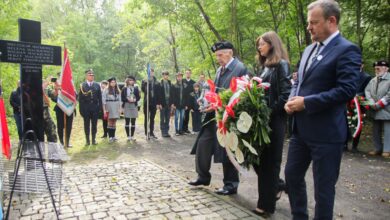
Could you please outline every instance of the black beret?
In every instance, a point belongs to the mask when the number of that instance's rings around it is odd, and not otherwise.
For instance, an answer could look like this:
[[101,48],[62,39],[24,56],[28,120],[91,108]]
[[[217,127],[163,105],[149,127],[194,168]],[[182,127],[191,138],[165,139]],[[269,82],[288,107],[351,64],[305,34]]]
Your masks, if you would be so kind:
[[107,81],[110,82],[114,80],[116,81],[116,78],[114,77],[109,78]]
[[389,67],[389,63],[387,61],[383,60],[379,60],[379,61],[374,62],[373,67],[378,66],[382,66]]
[[131,75],[127,76],[128,79],[133,79],[131,80],[135,81],[135,77]]
[[226,49],[232,49],[234,48],[232,43],[231,43],[228,41],[222,41],[215,43],[211,48],[212,52],[215,52],[219,50]]
[[85,72],[85,74],[88,74],[90,71],[93,75],[93,70],[91,69],[87,69]]

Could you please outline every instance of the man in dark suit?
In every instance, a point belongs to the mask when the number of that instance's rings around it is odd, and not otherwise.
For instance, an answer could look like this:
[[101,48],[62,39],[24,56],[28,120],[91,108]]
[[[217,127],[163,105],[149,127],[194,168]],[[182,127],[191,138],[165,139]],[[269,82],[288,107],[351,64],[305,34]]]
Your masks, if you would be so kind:
[[[193,86],[195,83],[196,82],[192,79],[191,78],[192,71],[189,69],[188,68],[185,72],[185,79],[183,80],[183,84],[186,84],[186,88],[185,95],[187,98],[187,100],[184,100],[187,102],[187,106],[189,106],[191,101],[189,100],[190,96],[190,94],[194,91]],[[183,124],[183,132],[187,134],[188,134],[192,133],[190,132],[188,127],[191,109],[189,108],[188,108],[186,109],[185,110]]]
[[171,111],[172,104],[172,100],[173,88],[170,80],[169,79],[169,72],[167,71],[163,71],[162,74],[163,78],[160,83],[159,90],[157,94],[157,107],[160,111],[160,126],[162,137],[170,137],[169,132],[169,126]]
[[79,97],[79,106],[80,113],[84,120],[84,130],[86,138],[86,146],[90,145],[90,132],[92,137],[92,144],[95,145],[97,144],[96,140],[97,124],[98,117],[100,109],[102,105],[102,95],[99,84],[94,81],[94,74],[91,68],[85,72],[86,76],[86,81],[81,84],[79,93],[78,97]]
[[[236,194],[239,182],[238,172],[228,158],[225,149],[219,145],[216,135],[217,128],[215,120],[215,111],[209,108],[204,111],[207,113],[203,121],[203,125],[192,150],[190,154],[195,154],[196,171],[198,174],[197,180],[189,182],[190,185],[198,186],[199,185],[209,185],[211,178],[210,169],[212,156],[214,155],[214,162],[223,164],[224,181],[224,186],[216,191],[217,194],[225,195]],[[216,54],[217,61],[220,65],[217,71],[215,82],[217,93],[223,89],[229,88],[230,82],[233,77],[240,77],[249,73],[243,63],[233,56],[233,45],[229,42],[224,41],[215,43],[211,50]]]
[[[150,137],[154,139],[158,139],[157,138],[154,133],[154,125],[155,117],[157,109],[157,98],[159,90],[159,84],[155,76],[154,75],[154,70],[153,67],[150,71],[150,78],[142,81],[141,88],[141,89],[144,94],[144,98],[143,105],[145,118],[144,116],[144,126],[145,134],[148,138],[148,132]],[[147,104],[149,101],[149,110]],[[149,131],[148,128],[148,122],[149,124]],[[147,119],[149,115],[150,119]],[[146,99],[149,98],[149,100]],[[149,82],[149,87],[148,85]]]
[[292,89],[289,100],[285,106],[286,113],[293,114],[293,132],[290,142],[285,173],[288,192],[293,219],[308,219],[305,174],[311,162],[313,167],[314,189],[316,205],[314,219],[332,219],[335,194],[335,186],[338,179],[343,147],[347,138],[346,102],[355,96],[361,61],[361,53],[358,47],[342,37],[338,30],[340,15],[340,7],[336,1],[328,0],[318,0],[308,5],[308,30],[314,43],[306,48],[302,57],[298,72],[298,78]]

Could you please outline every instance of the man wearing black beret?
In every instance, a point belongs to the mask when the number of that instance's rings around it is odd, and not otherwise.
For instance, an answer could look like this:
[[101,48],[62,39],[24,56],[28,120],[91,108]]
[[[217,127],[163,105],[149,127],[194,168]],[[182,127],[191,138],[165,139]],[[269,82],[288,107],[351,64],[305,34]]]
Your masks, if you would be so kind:
[[[374,63],[373,66],[375,70],[376,77],[375,77],[370,81],[365,90],[366,98],[370,104],[370,110],[374,112],[373,119],[373,138],[375,150],[368,153],[371,155],[381,155],[386,158],[390,158],[390,81],[389,64],[386,60],[381,60]],[[384,134],[382,143],[382,130]]]
[[[196,186],[201,185],[209,185],[211,178],[210,169],[212,156],[214,155],[214,162],[223,164],[224,181],[224,186],[216,191],[217,194],[226,195],[236,194],[239,182],[238,172],[228,158],[225,149],[219,145],[216,135],[217,127],[215,119],[215,113],[213,109],[209,108],[205,110],[206,115],[203,121],[203,125],[192,150],[191,154],[195,154],[196,171],[198,174],[197,180],[188,183],[192,185]],[[219,92],[223,88],[229,88],[230,82],[233,77],[240,77],[249,73],[243,63],[233,56],[233,45],[227,41],[221,41],[214,44],[211,49],[215,54],[217,61],[220,66],[217,70],[215,82],[216,88],[216,92]]]

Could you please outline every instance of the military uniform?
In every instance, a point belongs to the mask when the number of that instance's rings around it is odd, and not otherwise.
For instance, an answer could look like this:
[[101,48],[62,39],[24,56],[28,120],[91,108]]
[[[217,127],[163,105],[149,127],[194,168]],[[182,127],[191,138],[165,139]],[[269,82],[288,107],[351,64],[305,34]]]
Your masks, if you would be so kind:
[[92,137],[92,144],[96,144],[97,123],[99,112],[102,106],[102,96],[100,87],[98,83],[94,82],[84,82],[80,85],[79,98],[79,109],[80,113],[84,120],[84,130],[86,138],[86,144],[90,145],[90,132]]

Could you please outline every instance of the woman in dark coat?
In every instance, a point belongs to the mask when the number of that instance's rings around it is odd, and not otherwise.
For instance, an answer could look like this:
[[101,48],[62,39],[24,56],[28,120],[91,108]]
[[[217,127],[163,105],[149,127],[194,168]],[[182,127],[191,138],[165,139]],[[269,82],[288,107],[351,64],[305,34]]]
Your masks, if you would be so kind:
[[283,46],[279,36],[273,31],[262,34],[256,41],[257,51],[256,59],[260,66],[260,73],[257,75],[265,82],[270,83],[270,87],[266,92],[267,104],[272,110],[270,117],[270,126],[272,130],[270,136],[271,144],[266,147],[261,155],[259,166],[253,166],[258,176],[258,191],[259,195],[257,207],[254,211],[256,215],[267,216],[274,213],[277,199],[279,199],[284,188],[284,181],[279,178],[283,147],[285,136],[287,117],[284,106],[289,97],[291,86],[289,78],[289,62],[287,53]]

